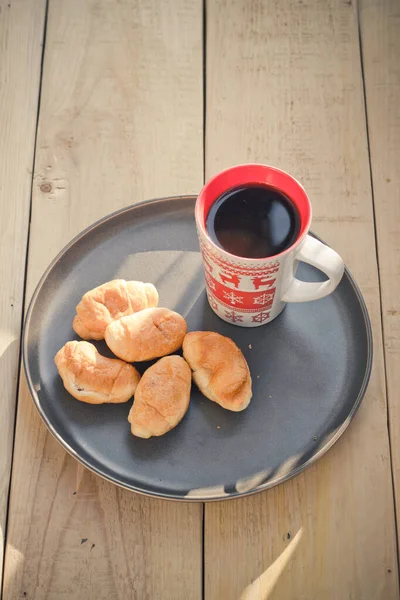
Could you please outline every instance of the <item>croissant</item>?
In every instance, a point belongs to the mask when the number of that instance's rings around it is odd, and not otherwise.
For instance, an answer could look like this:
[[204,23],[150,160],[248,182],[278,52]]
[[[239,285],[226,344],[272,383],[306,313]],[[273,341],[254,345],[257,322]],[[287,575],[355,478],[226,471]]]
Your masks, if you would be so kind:
[[153,284],[134,281],[126,281],[122,279],[118,279],[106,283],[85,293],[76,308],[77,313],[73,321],[73,330],[82,338],[88,340],[92,339],[97,340],[103,339],[106,327],[113,321],[122,317],[150,307],[158,306],[158,293]]
[[241,351],[231,339],[214,332],[197,331],[188,333],[185,337],[183,343],[183,356],[193,371],[193,378],[203,395],[228,410],[235,411],[243,411],[248,405],[252,396],[250,372],[246,361]]
[[184,359],[176,355],[162,358],[148,369],[145,372],[136,390],[134,402],[127,419],[131,424],[131,431],[133,435],[143,438],[148,438],[152,436],[161,436],[176,426],[182,419],[187,411],[190,399],[191,379],[191,372],[190,368]]
[[141,378],[138,372],[133,366],[120,360],[107,358],[99,354],[95,346],[89,342],[79,341],[69,341],[56,354],[55,361],[58,371],[68,392],[76,399],[91,404],[114,403],[122,403],[128,401],[133,395]]
[[105,340],[108,346],[116,356],[128,362],[143,361],[149,360],[170,354],[180,348],[184,337],[187,331],[187,325],[185,319],[177,313],[166,308],[159,307],[146,309],[134,314],[112,322],[107,328],[105,334]]

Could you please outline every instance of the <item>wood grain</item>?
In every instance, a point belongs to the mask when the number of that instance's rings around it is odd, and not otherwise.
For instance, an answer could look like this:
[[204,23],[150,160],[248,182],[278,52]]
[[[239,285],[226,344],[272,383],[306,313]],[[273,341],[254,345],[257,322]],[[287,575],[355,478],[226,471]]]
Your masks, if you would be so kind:
[[395,0],[384,0],[377,2],[370,0],[363,0],[360,4],[360,25],[370,149],[377,233],[377,240],[381,286],[382,309],[389,409],[394,483],[397,502],[397,523],[399,528],[400,520],[400,412],[399,399],[400,377],[398,369],[400,354],[400,176],[399,168],[400,138],[400,3]]
[[14,431],[19,350],[26,254],[34,148],[40,78],[41,50],[45,13],[45,0],[10,1],[0,0],[0,212],[1,234],[0,251],[1,281],[0,292],[0,387],[1,391],[0,414],[0,583],[2,576],[4,539]]
[[[49,6],[41,107],[36,153],[27,292],[28,299],[46,265],[68,240],[88,224],[111,211],[143,199],[171,194],[196,192],[202,184],[202,89],[201,2],[197,0],[171,0],[161,3],[144,0],[51,0]],[[201,598],[202,506],[152,500],[121,490],[93,475],[65,453],[40,422],[23,378],[20,389],[5,568],[4,598],[54,599]]]
[[397,560],[381,332],[380,306],[366,129],[358,35],[357,10],[354,3],[329,0],[232,1],[216,0],[207,5],[206,177],[232,164],[251,161],[271,164],[289,171],[303,183],[313,203],[315,231],[340,252],[360,285],[370,313],[374,335],[374,367],[368,391],[352,426],[331,451],[313,467],[294,479],[266,493],[233,502],[205,505],[205,594],[206,600],[233,599],[280,599],[284,600],[337,599],[390,600],[398,598]]

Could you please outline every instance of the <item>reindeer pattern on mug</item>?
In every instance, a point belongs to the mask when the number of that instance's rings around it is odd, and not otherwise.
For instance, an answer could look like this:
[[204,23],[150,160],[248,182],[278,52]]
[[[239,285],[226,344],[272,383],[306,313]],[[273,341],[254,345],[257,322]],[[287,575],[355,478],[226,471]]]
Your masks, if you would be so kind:
[[268,267],[261,269],[257,262],[252,265],[245,266],[228,259],[212,250],[208,245],[201,243],[201,249],[203,254],[205,275],[207,286],[207,294],[211,306],[223,319],[236,324],[243,323],[244,316],[254,324],[261,324],[269,320],[271,310],[275,299],[277,274],[279,273],[280,263],[277,259],[271,261]]

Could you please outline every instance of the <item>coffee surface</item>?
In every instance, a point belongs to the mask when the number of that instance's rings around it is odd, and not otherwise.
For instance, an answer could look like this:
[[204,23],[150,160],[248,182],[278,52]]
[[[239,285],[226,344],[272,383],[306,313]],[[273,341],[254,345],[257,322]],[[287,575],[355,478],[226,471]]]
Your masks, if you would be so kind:
[[288,248],[296,241],[300,228],[300,218],[296,209],[291,201],[279,192],[271,188],[259,186],[247,186],[229,190],[217,199],[209,211],[206,222],[207,231],[214,243],[233,255],[249,258],[263,258],[276,255]]

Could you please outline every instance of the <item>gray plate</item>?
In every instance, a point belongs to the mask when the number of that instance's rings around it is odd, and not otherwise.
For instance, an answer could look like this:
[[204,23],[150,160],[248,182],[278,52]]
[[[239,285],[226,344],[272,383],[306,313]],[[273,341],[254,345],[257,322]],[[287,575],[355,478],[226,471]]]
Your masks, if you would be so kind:
[[[155,496],[174,499],[215,500],[251,493],[276,485],[304,469],[330,448],[347,427],[362,399],[370,374],[372,358],[372,341],[370,323],[363,299],[348,270],[336,291],[323,300],[301,304],[290,304],[276,320],[266,326],[253,329],[236,327],[220,320],[208,307],[194,219],[194,196],[162,199],[136,205],[118,212],[97,223],[75,238],[55,259],[42,278],[33,297],[26,319],[23,342],[23,358],[30,390],[38,410],[49,429],[68,452],[97,474],[128,489]],[[78,402],[65,391],[53,361],[54,355],[65,342],[76,338],[71,325],[76,305],[85,291],[114,278],[136,279],[154,283],[160,292],[160,305],[176,310],[185,316],[190,330],[212,330],[231,337],[242,350],[249,364],[253,380],[253,398],[248,410],[232,414],[206,399],[193,387],[190,408],[181,424],[163,437],[144,440],[131,436],[127,417],[131,404],[94,406]],[[321,281],[322,273],[302,262],[298,277],[311,281]],[[112,356],[101,341],[97,346],[100,352]]]

